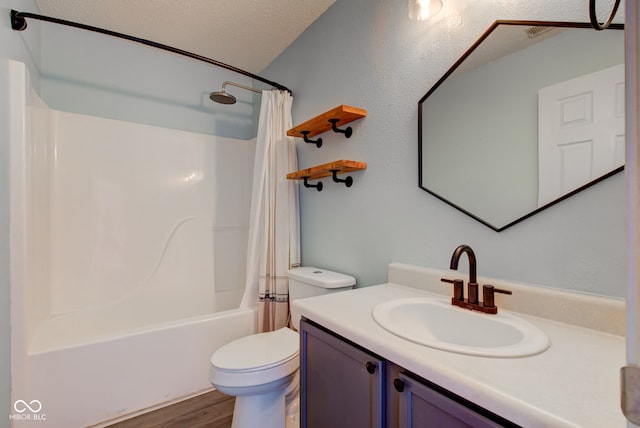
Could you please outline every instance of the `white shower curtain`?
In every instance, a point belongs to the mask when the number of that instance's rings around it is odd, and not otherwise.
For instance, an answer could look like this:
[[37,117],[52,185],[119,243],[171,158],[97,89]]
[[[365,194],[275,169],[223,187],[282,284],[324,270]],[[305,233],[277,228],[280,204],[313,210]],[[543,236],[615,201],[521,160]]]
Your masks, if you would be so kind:
[[297,161],[294,138],[286,136],[286,131],[292,127],[291,107],[293,98],[287,91],[262,91],[262,98],[257,137],[249,230],[246,285],[241,307],[254,306],[258,301],[258,328],[260,332],[271,331],[289,325],[289,303],[287,270],[291,267],[300,264],[300,248],[298,186],[297,181],[286,179],[286,174],[297,170]]

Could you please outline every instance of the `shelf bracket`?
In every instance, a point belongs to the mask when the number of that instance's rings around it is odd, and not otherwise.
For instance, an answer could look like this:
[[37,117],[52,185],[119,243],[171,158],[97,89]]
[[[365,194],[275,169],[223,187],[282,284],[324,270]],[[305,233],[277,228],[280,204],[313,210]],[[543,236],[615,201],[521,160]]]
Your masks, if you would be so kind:
[[341,179],[337,177],[337,173],[338,174],[340,170],[333,169],[329,171],[333,172],[332,173],[332,177],[334,182],[339,183],[344,183],[346,187],[351,187],[353,183],[353,178],[350,176],[346,177],[345,179]]
[[307,188],[316,188],[318,192],[322,191],[323,187],[323,186],[322,182],[318,182],[318,183],[314,185],[309,183],[308,181],[310,177],[302,177],[304,181],[304,186]]
[[332,162],[288,173],[285,179],[292,180],[304,180],[304,186],[308,188],[315,188],[320,192],[323,188],[323,183],[319,182],[315,185],[308,183],[312,180],[318,180],[331,177],[335,183],[344,183],[348,188],[353,184],[354,180],[350,175],[344,179],[338,178],[338,174],[347,174],[352,172],[367,169],[367,163],[349,160],[337,160]]
[[312,140],[308,138],[308,133],[309,135],[310,131],[300,131],[300,134],[302,134],[303,138],[306,143],[308,143],[315,144],[319,149],[322,145],[322,138],[318,138],[317,140]]
[[340,129],[336,126],[340,119],[336,119],[334,118],[332,119],[328,119],[328,122],[331,123],[332,127],[331,129],[335,132],[337,133],[341,133],[345,134],[345,137],[349,139],[352,134],[352,128],[350,127],[345,128],[347,129]]

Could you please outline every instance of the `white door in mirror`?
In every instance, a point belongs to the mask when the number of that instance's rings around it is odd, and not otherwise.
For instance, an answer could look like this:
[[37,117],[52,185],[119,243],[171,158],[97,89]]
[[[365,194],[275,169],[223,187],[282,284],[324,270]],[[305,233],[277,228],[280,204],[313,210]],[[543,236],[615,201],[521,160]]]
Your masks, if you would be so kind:
[[538,91],[538,146],[539,156],[538,169],[539,173],[538,206],[542,206],[575,189],[602,176],[624,164],[624,64],[612,67],[542,88]]

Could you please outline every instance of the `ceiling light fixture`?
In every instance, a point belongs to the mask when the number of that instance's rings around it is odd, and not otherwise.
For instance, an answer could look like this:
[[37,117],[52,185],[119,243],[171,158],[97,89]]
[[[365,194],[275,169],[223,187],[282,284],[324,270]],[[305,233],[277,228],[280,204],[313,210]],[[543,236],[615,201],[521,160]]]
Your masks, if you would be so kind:
[[408,4],[409,6],[409,17],[411,20],[422,21],[426,20],[438,13],[441,9],[443,5],[441,0],[409,0]]

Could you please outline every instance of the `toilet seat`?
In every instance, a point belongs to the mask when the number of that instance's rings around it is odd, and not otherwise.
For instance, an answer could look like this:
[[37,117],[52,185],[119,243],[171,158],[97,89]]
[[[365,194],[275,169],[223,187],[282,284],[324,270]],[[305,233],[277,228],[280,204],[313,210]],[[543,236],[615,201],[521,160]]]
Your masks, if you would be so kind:
[[294,373],[299,368],[299,334],[287,328],[283,328],[276,331],[256,334],[244,337],[234,341],[218,349],[211,358],[210,380],[212,384],[221,386],[238,387],[258,385],[269,383],[285,378]]

